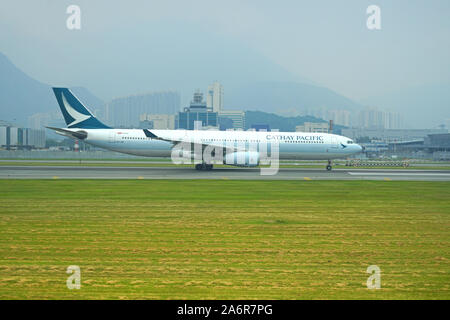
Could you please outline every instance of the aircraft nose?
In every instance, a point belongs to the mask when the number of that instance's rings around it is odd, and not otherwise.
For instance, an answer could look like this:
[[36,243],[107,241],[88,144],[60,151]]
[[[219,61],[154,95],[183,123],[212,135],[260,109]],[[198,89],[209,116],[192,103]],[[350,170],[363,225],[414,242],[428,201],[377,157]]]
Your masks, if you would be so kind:
[[358,144],[357,146],[358,148],[358,152],[363,152],[365,149],[365,147]]

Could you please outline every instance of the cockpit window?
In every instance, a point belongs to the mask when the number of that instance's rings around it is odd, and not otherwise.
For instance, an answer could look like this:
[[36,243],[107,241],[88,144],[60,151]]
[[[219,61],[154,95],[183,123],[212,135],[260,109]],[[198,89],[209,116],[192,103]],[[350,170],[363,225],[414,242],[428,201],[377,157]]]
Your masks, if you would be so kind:
[[348,144],[353,144],[353,141],[352,140],[348,140],[347,143]]

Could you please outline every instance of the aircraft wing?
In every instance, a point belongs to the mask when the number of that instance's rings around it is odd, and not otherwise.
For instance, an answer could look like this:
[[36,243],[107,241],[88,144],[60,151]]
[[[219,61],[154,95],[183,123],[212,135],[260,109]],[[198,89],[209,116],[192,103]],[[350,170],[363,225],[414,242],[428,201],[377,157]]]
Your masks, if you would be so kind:
[[184,138],[174,138],[162,137],[155,134],[149,130],[147,129],[143,129],[144,132],[147,137],[150,138],[173,143],[174,145],[178,143],[186,143],[197,144],[202,145],[203,148],[208,147],[215,147],[222,148],[226,149],[227,152],[246,151],[245,147],[234,146],[224,145],[223,144],[219,142],[213,143],[205,143],[198,141],[194,141]]

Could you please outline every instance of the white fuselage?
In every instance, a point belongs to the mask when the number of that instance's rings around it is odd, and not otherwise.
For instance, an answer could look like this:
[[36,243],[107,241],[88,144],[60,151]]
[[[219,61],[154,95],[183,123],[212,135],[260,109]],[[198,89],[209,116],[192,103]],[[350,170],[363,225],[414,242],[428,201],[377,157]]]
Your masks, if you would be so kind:
[[179,130],[151,130],[159,139],[147,137],[142,129],[67,129],[71,131],[80,131],[87,132],[87,137],[83,140],[89,144],[106,149],[118,152],[141,156],[156,157],[170,157],[173,147],[180,142],[184,142],[216,147],[226,147],[227,149],[244,150],[251,148],[258,150],[268,144],[278,143],[279,159],[303,159],[316,160],[344,158],[362,151],[362,147],[346,137],[333,134],[323,133],[286,132],[227,131]]

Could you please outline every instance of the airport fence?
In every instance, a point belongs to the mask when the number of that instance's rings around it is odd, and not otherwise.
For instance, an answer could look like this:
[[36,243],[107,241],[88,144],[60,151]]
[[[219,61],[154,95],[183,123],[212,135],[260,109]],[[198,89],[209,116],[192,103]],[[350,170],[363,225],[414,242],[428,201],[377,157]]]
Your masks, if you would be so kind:
[[408,167],[411,165],[410,164],[409,160],[395,161],[371,161],[355,159],[354,160],[350,160],[346,161],[345,166],[358,167]]
[[106,159],[129,160],[146,159],[148,160],[149,158],[118,153],[110,151],[102,151],[98,150],[94,151],[77,152],[71,151],[58,151],[36,150],[0,150],[0,159],[77,159],[75,160],[90,159],[99,160]]

